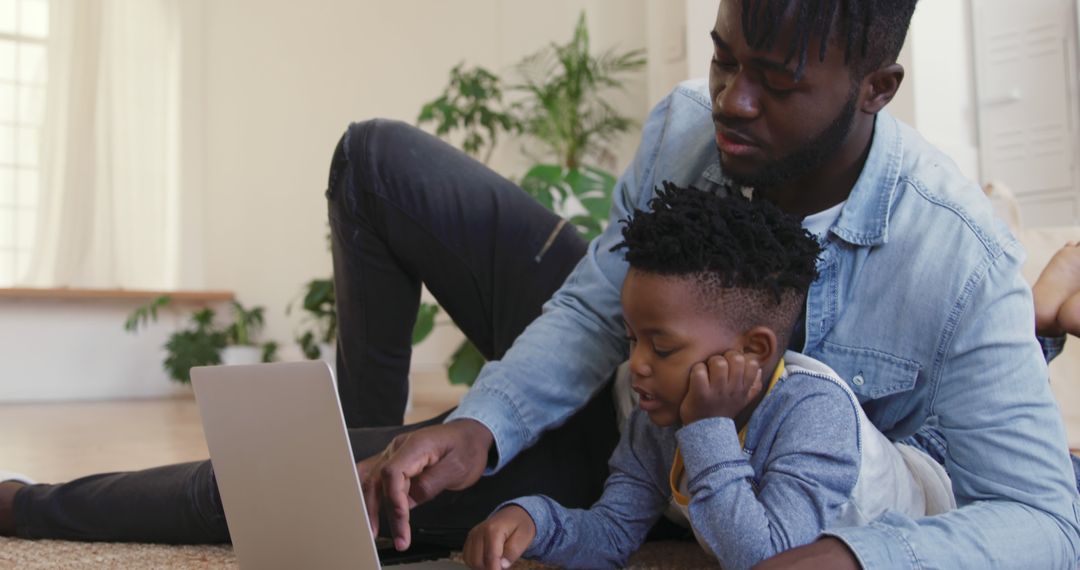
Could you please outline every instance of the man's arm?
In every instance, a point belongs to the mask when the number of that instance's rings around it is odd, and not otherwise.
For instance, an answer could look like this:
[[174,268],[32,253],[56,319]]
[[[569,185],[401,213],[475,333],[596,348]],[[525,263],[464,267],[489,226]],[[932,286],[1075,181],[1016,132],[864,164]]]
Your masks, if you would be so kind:
[[[396,545],[400,550],[409,546],[409,510],[448,489],[459,490],[472,486],[482,473],[498,470],[537,439],[543,431],[566,420],[599,389],[625,355],[626,347],[620,322],[619,292],[627,269],[623,258],[609,249],[621,240],[621,221],[636,207],[642,207],[652,192],[647,186],[668,119],[672,94],[654,108],[644,126],[642,141],[635,159],[617,183],[607,230],[590,244],[587,253],[537,319],[519,337],[501,360],[487,363],[476,383],[444,424],[426,428],[396,439],[384,454],[364,460],[358,465],[369,511],[378,513],[386,501]],[[477,429],[488,432],[479,437]]]
[[947,441],[946,465],[960,509],[939,516],[914,519],[890,512],[867,527],[835,529],[827,533],[844,541],[864,567],[1017,568],[1076,568],[1080,544],[1080,521],[1078,517],[1078,498],[1061,418],[1048,385],[1046,366],[1031,332],[1032,297],[1018,270],[1020,261],[1013,243],[971,276],[957,305],[956,318],[938,341],[943,359],[936,378],[931,414],[939,417],[940,430]]
[[635,207],[644,207],[653,189],[648,186],[657,152],[667,124],[671,95],[654,108],[644,126],[641,145],[633,162],[616,184],[607,229],[589,245],[587,252],[563,285],[544,306],[542,315],[525,329],[501,360],[487,363],[474,385],[447,421],[468,418],[485,425],[494,435],[497,459],[487,472],[497,471],[521,451],[534,443],[544,431],[563,422],[584,405],[627,355],[618,296],[628,268],[621,254],[609,250],[622,240],[620,220],[627,219]]

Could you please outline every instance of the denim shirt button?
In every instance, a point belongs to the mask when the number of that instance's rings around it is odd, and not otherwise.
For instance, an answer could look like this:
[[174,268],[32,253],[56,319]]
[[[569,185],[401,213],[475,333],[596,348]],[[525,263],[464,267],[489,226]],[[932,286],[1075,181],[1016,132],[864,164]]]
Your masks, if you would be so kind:
[[856,375],[855,375],[851,382],[857,386],[861,386],[864,384],[865,380],[862,374],[861,373]]

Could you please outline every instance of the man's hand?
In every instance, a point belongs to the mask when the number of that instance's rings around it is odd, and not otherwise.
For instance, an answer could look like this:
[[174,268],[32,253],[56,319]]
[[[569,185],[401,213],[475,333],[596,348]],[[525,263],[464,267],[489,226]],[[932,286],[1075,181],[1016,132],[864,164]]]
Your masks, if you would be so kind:
[[687,394],[680,406],[680,417],[684,426],[701,419],[716,417],[735,418],[762,390],[762,373],[759,362],[755,359],[748,359],[740,352],[730,350],[722,356],[716,355],[709,357],[706,362],[695,364],[691,369]]
[[462,490],[475,484],[484,471],[494,437],[485,426],[473,420],[464,419],[421,429],[396,437],[383,453],[363,460],[357,465],[373,535],[379,535],[379,510],[383,500],[388,501],[388,511],[395,548],[400,551],[407,549],[411,542],[409,519],[410,509],[433,498],[445,490]]
[[527,512],[517,505],[510,505],[499,510],[485,521],[471,530],[464,546],[463,556],[465,563],[475,570],[505,570],[522,555],[532,542],[536,534],[535,523]]
[[838,570],[860,570],[860,565],[854,555],[841,540],[830,537],[826,537],[808,545],[789,550],[755,565],[752,570],[815,570],[823,568]]

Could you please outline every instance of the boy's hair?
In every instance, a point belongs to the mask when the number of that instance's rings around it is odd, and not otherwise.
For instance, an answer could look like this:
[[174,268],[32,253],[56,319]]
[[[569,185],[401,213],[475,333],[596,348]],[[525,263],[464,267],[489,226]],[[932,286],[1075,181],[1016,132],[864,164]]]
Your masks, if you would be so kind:
[[694,282],[704,306],[719,313],[734,331],[741,332],[758,325],[770,326],[785,347],[791,327],[798,315],[810,285],[817,277],[816,261],[821,249],[816,239],[802,228],[800,221],[763,199],[751,200],[738,195],[722,197],[692,188],[683,188],[666,181],[649,204],[651,211],[635,210],[622,231],[624,240],[610,250],[626,249],[625,257],[632,268],[649,273],[687,279]]
[[903,45],[917,0],[742,0],[742,25],[747,42],[755,49],[770,48],[774,45],[786,13],[794,2],[794,34],[788,49],[788,60],[797,59],[797,75],[801,75],[807,61],[809,45],[816,37],[820,42],[819,61],[825,59],[830,33],[837,26],[837,36],[845,49],[845,61],[852,66],[856,81],[883,64],[895,62]]

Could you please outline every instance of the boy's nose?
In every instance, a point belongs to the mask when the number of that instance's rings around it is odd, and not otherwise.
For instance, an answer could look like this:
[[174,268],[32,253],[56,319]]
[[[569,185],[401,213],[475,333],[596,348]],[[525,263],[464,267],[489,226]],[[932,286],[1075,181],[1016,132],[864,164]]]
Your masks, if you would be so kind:
[[645,357],[638,351],[633,351],[630,356],[629,367],[634,378],[651,376],[652,372],[651,367]]

